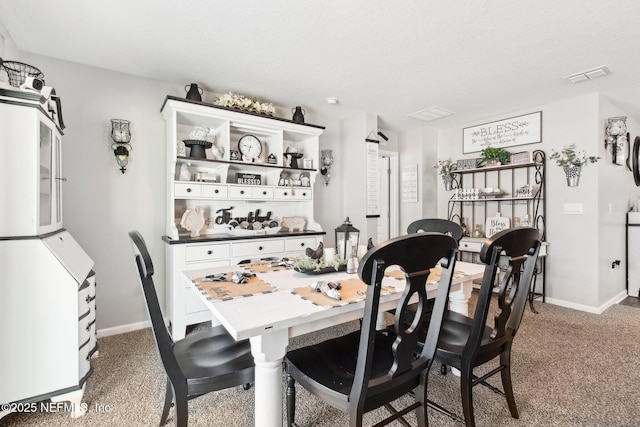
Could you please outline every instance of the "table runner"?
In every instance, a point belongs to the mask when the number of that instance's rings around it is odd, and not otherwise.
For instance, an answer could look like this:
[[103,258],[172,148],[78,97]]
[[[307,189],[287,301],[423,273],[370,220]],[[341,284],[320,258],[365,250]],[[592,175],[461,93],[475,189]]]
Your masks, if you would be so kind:
[[[318,292],[309,286],[292,289],[292,293],[299,296],[304,299],[309,301],[316,305],[332,307],[340,306],[364,300],[366,296],[367,286],[364,282],[357,278],[354,278],[335,282],[341,285],[339,292],[341,296],[342,300],[336,300],[328,297],[321,292]],[[383,285],[381,295],[385,295],[400,291],[394,287]]]
[[260,262],[256,263],[248,263],[241,266],[245,268],[252,272],[256,273],[260,273],[276,271],[284,270],[287,268],[284,266],[277,266],[271,267],[269,262]]
[[[430,268],[431,272],[429,278],[428,283],[434,283],[440,280],[442,268],[438,267]],[[400,270],[390,270],[385,271],[385,276],[390,277],[397,279],[405,279],[404,272]],[[454,273],[454,277],[462,277],[465,275],[464,272],[455,270]]]
[[258,277],[253,277],[243,284],[239,284],[233,283],[230,279],[233,272],[227,273],[228,281],[220,282],[204,281],[202,277],[192,280],[203,294],[207,295],[209,300],[218,300],[222,301],[235,298],[252,296],[253,295],[273,292],[275,288]]

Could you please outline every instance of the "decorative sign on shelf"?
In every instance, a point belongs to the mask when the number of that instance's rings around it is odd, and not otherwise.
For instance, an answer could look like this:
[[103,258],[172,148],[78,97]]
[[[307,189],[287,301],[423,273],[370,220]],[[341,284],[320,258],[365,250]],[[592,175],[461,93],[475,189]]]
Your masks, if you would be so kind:
[[493,217],[487,217],[485,227],[486,233],[486,237],[490,237],[499,232],[506,229],[510,228],[510,218],[500,216],[500,213],[498,213]]
[[236,183],[238,184],[255,185],[261,185],[261,175],[257,174],[241,173],[236,173]]
[[462,170],[473,169],[477,168],[480,163],[482,160],[482,158],[474,158],[470,159],[461,159],[457,160],[456,164],[457,166],[456,170]]
[[541,142],[541,111],[529,114],[474,126],[463,129],[463,154],[465,154],[482,151],[485,147],[490,146],[497,148],[502,148]]

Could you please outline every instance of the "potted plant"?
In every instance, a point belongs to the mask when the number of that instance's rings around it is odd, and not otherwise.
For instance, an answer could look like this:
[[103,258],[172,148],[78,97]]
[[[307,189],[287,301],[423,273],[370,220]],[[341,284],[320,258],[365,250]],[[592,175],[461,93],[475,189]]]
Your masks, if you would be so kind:
[[582,166],[591,163],[596,163],[600,157],[594,156],[588,156],[584,150],[578,150],[575,144],[571,144],[571,145],[563,147],[561,151],[557,152],[552,149],[551,159],[555,160],[557,165],[563,167],[567,180],[567,185],[571,187],[578,185],[581,169]]
[[481,153],[486,162],[486,165],[489,166],[505,165],[509,163],[510,159],[512,153],[502,148],[497,148],[489,146],[483,149]]
[[438,160],[437,164],[433,166],[438,170],[439,175],[441,175],[445,186],[445,190],[450,191],[453,180],[453,174],[457,167],[457,163],[455,163],[450,159],[445,160]]

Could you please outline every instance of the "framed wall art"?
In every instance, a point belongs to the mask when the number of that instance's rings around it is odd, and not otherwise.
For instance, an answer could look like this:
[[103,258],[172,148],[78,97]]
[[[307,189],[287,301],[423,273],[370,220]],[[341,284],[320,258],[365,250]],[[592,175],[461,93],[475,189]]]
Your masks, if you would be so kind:
[[482,151],[485,147],[490,146],[497,148],[502,148],[537,143],[541,143],[541,119],[542,111],[514,117],[497,121],[474,126],[463,129],[463,154],[478,152]]

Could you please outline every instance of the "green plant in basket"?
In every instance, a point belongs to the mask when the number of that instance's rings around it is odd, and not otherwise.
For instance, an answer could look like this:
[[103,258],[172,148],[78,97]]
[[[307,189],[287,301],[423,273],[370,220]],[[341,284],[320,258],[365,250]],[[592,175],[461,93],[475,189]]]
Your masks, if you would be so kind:
[[488,146],[482,150],[481,154],[485,160],[490,160],[495,159],[499,161],[503,165],[509,164],[510,158],[512,153],[502,148],[497,148]]
[[306,255],[302,255],[302,256],[298,258],[294,267],[298,270],[315,271],[319,271],[325,268],[330,267],[334,268],[337,272],[341,266],[346,265],[346,260],[342,259],[337,256],[334,258],[334,262],[330,264],[326,264],[324,256],[318,259],[314,259]]

